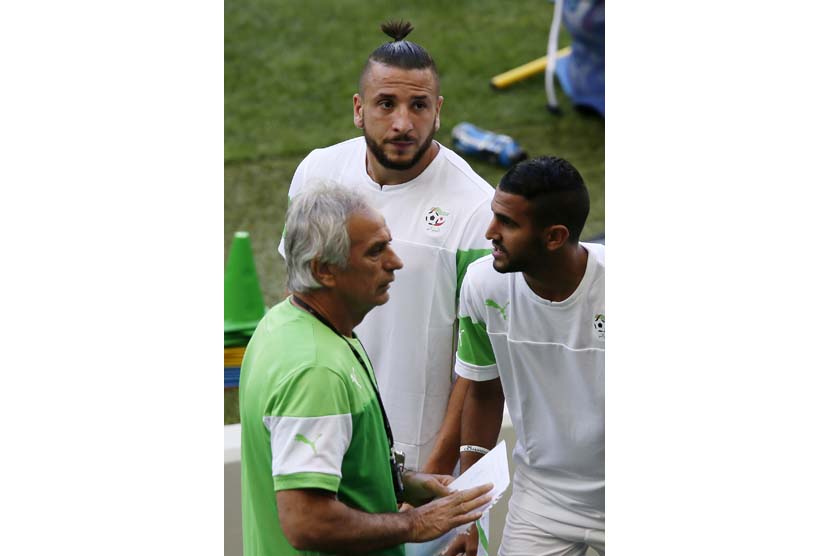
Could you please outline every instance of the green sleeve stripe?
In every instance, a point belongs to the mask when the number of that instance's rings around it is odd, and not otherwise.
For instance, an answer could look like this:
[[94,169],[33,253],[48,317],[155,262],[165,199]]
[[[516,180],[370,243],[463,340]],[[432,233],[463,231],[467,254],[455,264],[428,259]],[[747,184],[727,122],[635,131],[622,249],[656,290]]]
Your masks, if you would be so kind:
[[484,323],[474,323],[470,317],[461,317],[459,320],[459,335],[457,355],[460,360],[469,364],[483,367],[493,365],[496,363],[492,347]]
[[311,472],[301,472],[287,475],[273,476],[274,491],[316,488],[327,490],[336,493],[339,488],[340,478],[336,476],[327,474]]
[[457,283],[456,296],[457,298],[460,291],[462,282],[468,266],[474,261],[491,253],[493,249],[488,248],[484,249],[457,250],[456,255]]

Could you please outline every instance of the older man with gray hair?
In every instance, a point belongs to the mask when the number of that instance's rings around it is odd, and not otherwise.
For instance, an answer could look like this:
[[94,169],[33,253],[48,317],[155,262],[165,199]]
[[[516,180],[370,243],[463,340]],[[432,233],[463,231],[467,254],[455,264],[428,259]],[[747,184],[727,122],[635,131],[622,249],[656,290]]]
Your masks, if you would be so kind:
[[383,218],[358,192],[333,184],[320,182],[293,198],[287,216],[284,240],[290,297],[270,310],[262,320],[248,346],[242,366],[240,384],[240,409],[242,428],[242,495],[244,552],[249,556],[334,552],[404,555],[403,543],[428,541],[483,514],[477,509],[488,502],[489,485],[450,494],[447,485],[453,477],[404,471],[394,461],[392,432],[378,391],[372,365],[353,329],[371,309],[388,301],[395,271],[404,266],[390,245],[392,238]]

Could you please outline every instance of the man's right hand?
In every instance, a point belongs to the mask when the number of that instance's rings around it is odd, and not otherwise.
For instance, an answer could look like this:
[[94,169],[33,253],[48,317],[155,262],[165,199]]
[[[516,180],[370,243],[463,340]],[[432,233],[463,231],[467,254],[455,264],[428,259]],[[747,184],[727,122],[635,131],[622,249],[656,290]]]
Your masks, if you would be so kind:
[[492,490],[494,485],[491,483],[466,490],[458,491],[417,508],[410,509],[403,513],[410,513],[410,537],[406,542],[425,542],[436,538],[457,527],[474,521],[480,518],[484,513],[479,509],[493,498],[486,494]]
[[455,537],[444,549],[440,554],[442,556],[477,556],[477,550],[479,542],[478,529],[474,523],[466,530]]

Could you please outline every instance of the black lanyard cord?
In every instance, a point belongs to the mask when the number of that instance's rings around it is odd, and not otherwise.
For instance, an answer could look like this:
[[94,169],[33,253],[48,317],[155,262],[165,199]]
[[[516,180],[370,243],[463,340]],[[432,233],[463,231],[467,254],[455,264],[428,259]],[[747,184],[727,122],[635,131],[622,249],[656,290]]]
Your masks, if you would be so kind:
[[[386,434],[389,445],[389,461],[394,492],[397,500],[401,501],[404,490],[403,475],[403,455],[399,463],[394,448],[394,441],[391,428],[382,400],[380,393],[364,360],[347,338],[336,329],[332,323],[303,300],[294,295],[292,297],[294,304],[306,311],[344,340],[361,366],[364,370],[376,396],[376,399],[381,410]],[[365,349],[356,334],[354,335],[365,354]]]

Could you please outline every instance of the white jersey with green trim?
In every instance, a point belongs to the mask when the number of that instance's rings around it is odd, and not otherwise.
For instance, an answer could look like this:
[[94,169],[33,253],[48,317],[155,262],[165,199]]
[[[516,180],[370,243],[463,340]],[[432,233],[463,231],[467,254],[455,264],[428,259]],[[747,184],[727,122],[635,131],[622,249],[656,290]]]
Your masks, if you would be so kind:
[[[366,172],[366,144],[363,136],[326,148],[312,151],[297,168],[289,190],[289,201],[307,185],[319,180],[328,180],[361,190],[384,216],[393,238],[392,246],[404,264],[390,288],[390,301],[372,310],[355,330],[372,360],[398,449],[405,451],[407,468],[421,469],[428,459],[445,415],[453,378],[454,338],[458,291],[468,264],[492,251],[485,232],[492,216],[490,204],[494,191],[463,159],[442,145],[436,157],[418,177],[404,184],[379,186]],[[282,241],[278,250],[285,255]]]
[[478,381],[501,378],[507,406],[516,434],[514,487],[511,501],[528,510],[571,525],[604,529],[604,420],[605,348],[604,245],[581,243],[589,251],[586,271],[577,289],[563,302],[551,302],[536,295],[527,284],[522,273],[499,273],[494,269],[492,255],[470,264],[461,292],[459,311],[460,325],[456,371],[459,376]]

